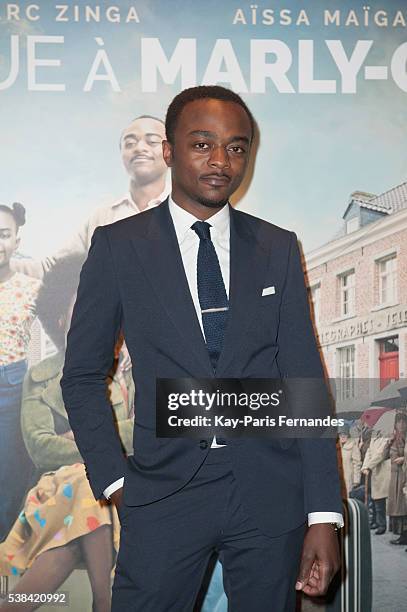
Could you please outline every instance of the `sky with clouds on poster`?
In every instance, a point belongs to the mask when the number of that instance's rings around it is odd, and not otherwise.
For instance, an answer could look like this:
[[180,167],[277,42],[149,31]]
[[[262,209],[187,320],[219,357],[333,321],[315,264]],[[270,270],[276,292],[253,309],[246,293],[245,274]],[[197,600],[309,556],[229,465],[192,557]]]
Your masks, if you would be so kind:
[[[19,18],[7,19],[7,3],[0,2],[0,106],[1,160],[0,203],[19,201],[27,207],[27,223],[22,235],[22,252],[40,258],[61,246],[95,208],[113,201],[126,193],[128,181],[120,160],[118,138],[121,131],[133,117],[146,112],[163,117],[169,101],[185,84],[200,84],[212,61],[209,77],[217,69],[233,76],[233,82],[219,81],[224,86],[240,85],[248,91],[242,93],[258,121],[261,137],[250,187],[238,204],[239,208],[296,232],[306,253],[328,240],[338,230],[351,192],[358,190],[379,194],[407,180],[406,138],[407,134],[407,25],[406,3],[390,0],[384,4],[371,1],[369,11],[361,0],[336,2],[326,1],[246,2],[207,0],[204,4],[182,0],[140,0],[135,2],[41,3],[27,15],[23,10],[29,3],[13,3],[21,7]],[[141,41],[153,38],[168,59],[178,47],[185,76],[180,71],[171,84],[165,84],[158,69],[156,91],[147,91],[157,59]],[[84,90],[97,53],[105,52],[115,79],[93,81],[88,92]],[[387,66],[387,78],[368,78],[367,66]],[[274,79],[265,77],[268,63],[289,64]],[[100,22],[86,22],[85,6],[100,7]],[[361,62],[352,82],[352,68],[341,68],[352,57]],[[325,10],[338,14],[339,23],[324,24]],[[59,65],[47,66],[33,65],[40,60],[59,60]],[[12,51],[12,44],[18,46],[19,66]],[[34,90],[40,83],[49,85],[46,91]],[[7,86],[13,63],[15,80]],[[384,75],[383,70],[369,71],[371,76]],[[49,91],[53,85],[63,85],[64,90]],[[106,64],[99,64],[99,74],[106,73]],[[315,93],[320,88],[333,93]],[[60,39],[33,39],[54,36]]]

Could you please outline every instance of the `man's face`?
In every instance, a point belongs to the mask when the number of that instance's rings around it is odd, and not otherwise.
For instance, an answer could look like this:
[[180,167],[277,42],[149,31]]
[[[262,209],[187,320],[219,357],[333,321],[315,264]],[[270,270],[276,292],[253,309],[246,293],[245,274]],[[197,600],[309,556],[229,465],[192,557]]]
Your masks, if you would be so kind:
[[346,433],[341,433],[339,437],[340,438],[340,442],[342,445],[346,443],[349,437]]
[[181,112],[176,126],[173,145],[164,140],[163,147],[163,155],[167,164],[172,170],[173,196],[180,203],[198,204],[211,208],[220,208],[225,204],[241,183],[247,166],[252,135],[250,120],[243,108],[234,102],[227,102],[214,99],[203,99],[188,103]]
[[131,178],[141,185],[151,183],[166,174],[167,168],[162,155],[162,142],[165,137],[165,126],[159,121],[149,118],[140,118],[131,123],[123,132],[121,138],[121,153],[123,162],[126,169]]

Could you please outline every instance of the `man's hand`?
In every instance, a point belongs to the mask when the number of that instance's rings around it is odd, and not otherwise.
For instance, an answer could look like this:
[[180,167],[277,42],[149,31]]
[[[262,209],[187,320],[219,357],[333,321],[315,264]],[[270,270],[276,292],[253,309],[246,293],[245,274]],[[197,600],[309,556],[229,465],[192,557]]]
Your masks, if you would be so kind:
[[331,524],[322,523],[320,524],[314,524],[309,527],[304,539],[300,568],[296,584],[296,589],[301,590],[306,594],[312,596],[319,596],[325,594],[332,579],[340,567],[340,558],[339,545],[336,531]]
[[119,514],[122,504],[123,486],[115,491],[111,494],[110,498],[114,504]]

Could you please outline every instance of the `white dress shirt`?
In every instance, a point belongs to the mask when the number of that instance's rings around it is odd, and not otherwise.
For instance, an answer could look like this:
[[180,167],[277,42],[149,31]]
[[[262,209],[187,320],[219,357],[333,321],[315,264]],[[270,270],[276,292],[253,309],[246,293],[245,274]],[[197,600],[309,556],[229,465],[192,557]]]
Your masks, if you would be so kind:
[[[190,213],[176,204],[170,195],[169,200],[169,210],[173,221],[183,263],[190,291],[204,338],[204,331],[202,321],[201,309],[199,301],[197,281],[197,262],[200,239],[196,233],[191,227],[196,221],[201,221]],[[211,237],[218,259],[227,295],[229,298],[230,262],[230,218],[229,207],[227,204],[206,221],[211,225],[210,232]],[[343,519],[340,514],[328,512],[313,512],[308,515],[308,524],[321,523],[337,523],[343,526]],[[104,494],[107,498],[124,484],[124,478],[120,478],[105,489]],[[217,444],[215,435],[210,448],[219,448],[226,445]]]

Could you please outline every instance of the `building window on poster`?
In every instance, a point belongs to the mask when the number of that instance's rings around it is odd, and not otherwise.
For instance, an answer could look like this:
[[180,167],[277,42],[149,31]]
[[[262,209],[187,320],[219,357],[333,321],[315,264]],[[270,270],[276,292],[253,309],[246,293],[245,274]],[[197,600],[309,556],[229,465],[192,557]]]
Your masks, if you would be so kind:
[[394,336],[392,337],[386,338],[380,342],[380,353],[391,353],[398,352],[399,350],[399,340],[398,336]]
[[346,347],[338,348],[339,366],[339,385],[338,394],[340,400],[347,400],[355,397],[355,349],[354,344]]
[[376,269],[378,292],[378,299],[377,301],[378,305],[394,304],[397,300],[397,258],[395,252],[393,254],[384,258],[376,260]]
[[355,270],[350,270],[345,273],[343,273],[338,276],[339,292],[339,300],[340,310],[339,315],[344,317],[351,316],[355,314]]

